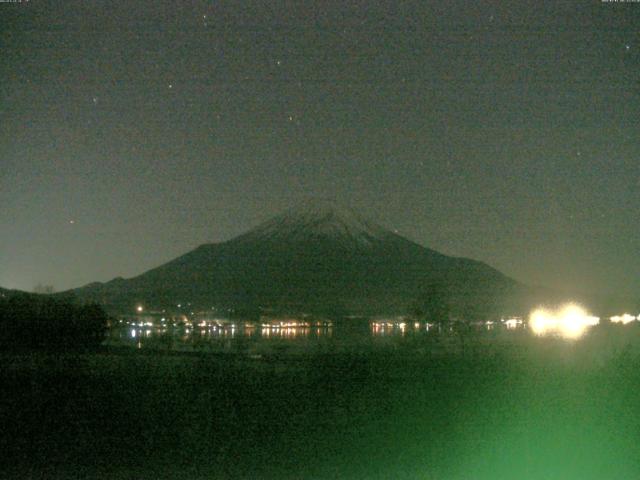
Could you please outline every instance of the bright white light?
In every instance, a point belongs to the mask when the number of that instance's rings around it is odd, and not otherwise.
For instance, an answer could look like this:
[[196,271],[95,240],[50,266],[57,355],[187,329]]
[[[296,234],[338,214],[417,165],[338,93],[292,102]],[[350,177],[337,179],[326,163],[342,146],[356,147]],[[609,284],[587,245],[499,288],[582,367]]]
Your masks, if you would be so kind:
[[560,330],[562,335],[567,338],[578,338],[583,334],[587,327],[592,324],[589,318],[590,318],[582,308],[575,305],[568,305],[560,312]]
[[544,335],[548,333],[557,329],[558,320],[554,315],[543,308],[536,310],[530,315],[529,325],[533,332],[537,335]]
[[558,334],[566,338],[575,339],[583,335],[588,327],[599,324],[599,318],[590,315],[580,306],[573,304],[568,304],[559,310],[554,312],[543,309],[538,309],[531,313],[529,320],[529,325],[535,335]]
[[621,323],[624,325],[636,320],[636,317],[632,315],[626,313],[620,316],[614,316],[610,318],[610,319],[612,323]]
[[137,312],[143,312],[143,306],[139,305],[136,308]]
[[518,318],[511,318],[506,320],[502,320],[504,323],[507,329],[515,329],[522,324],[522,320]]

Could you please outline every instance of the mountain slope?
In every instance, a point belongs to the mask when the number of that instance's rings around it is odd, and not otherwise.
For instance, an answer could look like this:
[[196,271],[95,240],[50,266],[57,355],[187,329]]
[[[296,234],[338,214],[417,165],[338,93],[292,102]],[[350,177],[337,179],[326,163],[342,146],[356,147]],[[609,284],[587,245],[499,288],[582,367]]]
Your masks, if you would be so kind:
[[305,312],[327,314],[363,314],[406,313],[417,306],[436,291],[446,296],[454,314],[461,314],[478,308],[480,304],[496,311],[511,308],[506,302],[518,295],[522,288],[518,283],[483,263],[468,259],[449,257],[414,243],[348,210],[339,209],[330,204],[313,202],[290,210],[227,242],[203,245],[178,258],[132,279],[118,279],[102,284],[92,284],[76,290],[76,294],[87,300],[95,300],[115,309],[130,311],[136,303],[165,308],[188,302],[198,309],[217,307],[255,311],[267,309],[284,312]]

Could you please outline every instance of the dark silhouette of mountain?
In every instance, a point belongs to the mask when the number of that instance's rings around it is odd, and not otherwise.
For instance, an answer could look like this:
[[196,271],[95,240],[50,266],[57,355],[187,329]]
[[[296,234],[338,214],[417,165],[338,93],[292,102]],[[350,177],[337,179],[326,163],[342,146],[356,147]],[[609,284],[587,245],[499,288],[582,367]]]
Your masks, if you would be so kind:
[[417,244],[378,225],[349,210],[340,209],[329,203],[313,201],[289,210],[246,233],[226,242],[202,245],[180,257],[131,279],[118,278],[106,283],[93,283],[74,291],[83,300],[98,301],[113,310],[132,311],[139,302],[151,308],[175,308],[177,304],[189,305],[192,310],[220,308],[253,314],[262,311],[297,313],[305,312],[328,316],[428,312],[434,296],[447,305],[447,314],[481,316],[507,314],[520,307],[525,290],[523,286],[482,262],[447,256]]

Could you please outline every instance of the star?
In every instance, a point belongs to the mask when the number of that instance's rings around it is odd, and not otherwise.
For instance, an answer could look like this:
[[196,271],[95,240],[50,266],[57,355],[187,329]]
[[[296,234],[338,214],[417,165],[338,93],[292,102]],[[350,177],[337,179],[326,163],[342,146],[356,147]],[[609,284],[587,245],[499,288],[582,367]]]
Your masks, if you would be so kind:
[[69,224],[75,224],[75,220],[69,220]]
[[282,62],[281,60],[277,60],[276,63],[278,66],[281,66]]
[[169,89],[172,89],[173,87],[172,83],[171,85],[170,83],[168,86]]
[[92,100],[94,104],[94,105],[98,103],[98,99],[97,97],[93,97]]

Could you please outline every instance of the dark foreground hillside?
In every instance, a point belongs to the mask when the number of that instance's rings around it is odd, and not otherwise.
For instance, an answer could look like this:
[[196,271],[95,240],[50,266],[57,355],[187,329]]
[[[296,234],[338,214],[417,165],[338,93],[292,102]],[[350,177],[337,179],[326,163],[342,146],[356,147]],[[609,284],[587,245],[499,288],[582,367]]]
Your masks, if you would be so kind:
[[558,342],[528,341],[516,349],[434,357],[382,352],[369,355],[339,355],[253,360],[229,357],[111,353],[72,355],[3,355],[0,377],[0,442],[2,478],[215,479],[219,478],[386,479],[593,479],[638,478],[640,467],[637,445],[640,434],[640,355],[625,343],[628,332],[601,332],[577,345]]

